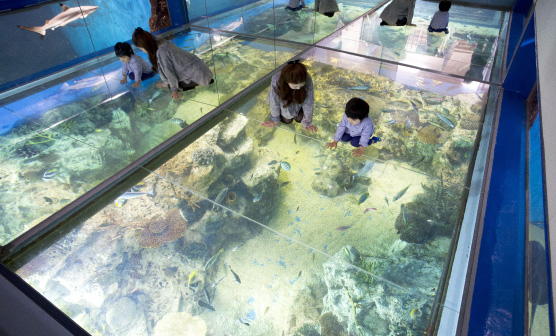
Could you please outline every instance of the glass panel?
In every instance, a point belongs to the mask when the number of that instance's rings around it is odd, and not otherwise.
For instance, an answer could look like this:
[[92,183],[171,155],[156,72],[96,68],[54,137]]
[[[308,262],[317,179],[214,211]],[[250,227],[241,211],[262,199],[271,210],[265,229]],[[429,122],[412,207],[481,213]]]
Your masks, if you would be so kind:
[[[84,21],[77,1],[71,0],[63,3],[71,9],[66,14],[71,20],[66,27],[59,27],[55,24],[61,20],[62,7],[57,3],[52,3],[35,6],[22,10],[8,11],[0,14],[0,31],[4,32],[0,38],[5,45],[10,45],[10,48],[3,48],[0,52],[4,65],[0,71],[0,92],[26,82],[30,78],[35,79],[63,68],[63,64],[75,64],[81,61],[83,56],[92,54],[94,49],[88,36],[87,28]],[[83,7],[84,13],[93,16],[98,16],[96,7]],[[29,52],[31,45],[34,52]],[[79,43],[78,47],[75,43]]]
[[391,65],[337,52],[315,48],[311,62],[307,62],[310,71],[319,74],[314,76],[315,98],[314,124],[319,127],[318,137],[322,139],[330,139],[335,132],[337,123],[341,120],[346,102],[353,97],[363,98],[370,106],[370,115],[375,127],[375,133],[382,141],[366,149],[366,155],[371,158],[385,161],[392,160],[407,168],[440,177],[443,172],[444,179],[459,184],[464,183],[472,158],[476,149],[476,141],[483,118],[488,86],[474,82],[465,83],[461,80],[404,67]]
[[[413,22],[417,27],[400,27],[380,26],[380,10],[358,19],[346,29],[331,35],[319,43],[319,45],[360,54],[393,61],[466,77],[470,80],[490,80],[491,69],[497,50],[498,44],[505,40],[505,35],[500,35],[500,26],[504,17],[503,12],[488,10],[480,10],[452,5],[450,12],[457,12],[459,16],[451,13],[450,34],[438,33],[429,33],[427,29],[431,14],[438,10],[432,7],[435,3],[420,1],[416,5],[415,16]],[[459,22],[463,16],[472,19],[464,24]]]
[[529,125],[528,174],[528,254],[528,266],[529,286],[528,291],[529,335],[550,335],[550,279],[547,258],[546,243],[547,239],[546,232],[544,189],[543,162],[542,146],[540,121],[535,89],[535,97],[528,104]]

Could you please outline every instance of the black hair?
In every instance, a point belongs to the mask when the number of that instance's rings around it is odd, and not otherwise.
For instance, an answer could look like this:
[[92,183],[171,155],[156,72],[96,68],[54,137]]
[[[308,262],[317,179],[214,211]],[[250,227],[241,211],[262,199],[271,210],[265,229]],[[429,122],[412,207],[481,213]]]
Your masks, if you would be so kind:
[[126,56],[131,57],[134,53],[132,48],[130,44],[126,42],[119,42],[114,46],[114,50],[117,57],[122,57]]
[[352,98],[347,102],[345,112],[346,116],[352,119],[357,119],[362,120],[367,117],[368,117],[369,113],[369,104],[362,99],[358,98]]
[[439,4],[439,10],[442,12],[446,12],[450,10],[451,6],[451,2],[447,0],[441,0]]

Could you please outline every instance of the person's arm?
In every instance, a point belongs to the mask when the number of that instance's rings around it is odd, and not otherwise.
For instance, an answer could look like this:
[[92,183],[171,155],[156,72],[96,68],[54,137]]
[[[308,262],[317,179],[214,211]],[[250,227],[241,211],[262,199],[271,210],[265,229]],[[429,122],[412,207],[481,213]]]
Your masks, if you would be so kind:
[[141,79],[142,73],[141,66],[138,62],[134,61],[132,64],[130,60],[130,65],[134,74],[135,78],[135,83],[133,84],[132,85],[133,88],[136,88],[140,86]]
[[345,115],[344,115],[339,125],[338,126],[332,142],[328,143],[326,143],[326,147],[332,149],[332,148],[336,148],[338,142],[342,137],[345,132],[346,128],[346,124],[347,120]]
[[270,91],[268,95],[268,100],[270,104],[270,114],[271,120],[275,122],[279,122],[280,120],[281,108],[281,103],[280,99],[278,95],[278,90],[277,81],[273,80],[271,86]]
[[314,107],[314,95],[313,82],[311,77],[309,74],[306,86],[307,93],[306,98],[302,106],[304,115],[301,124],[307,129],[312,131],[316,131],[318,129],[314,126],[312,126],[313,113]]
[[163,51],[159,48],[159,51],[162,51],[157,53],[157,55],[159,66],[159,70],[161,78],[166,84],[170,85],[170,91],[177,91],[179,86],[178,83],[179,82],[172,62],[171,57],[167,50]]
[[119,82],[122,84],[126,83],[127,81],[127,76],[129,72],[125,64],[125,63],[121,62],[123,63],[122,66],[122,71],[123,79]]

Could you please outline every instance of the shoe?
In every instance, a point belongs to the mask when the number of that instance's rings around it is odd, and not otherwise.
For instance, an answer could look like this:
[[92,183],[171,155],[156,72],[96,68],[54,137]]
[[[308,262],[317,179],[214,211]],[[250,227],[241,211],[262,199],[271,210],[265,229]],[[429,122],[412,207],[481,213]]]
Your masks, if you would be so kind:
[[210,84],[214,83],[214,79],[210,79],[212,80],[208,83]]
[[388,25],[388,23],[384,21],[383,20],[380,24],[380,26],[384,26]]
[[376,143],[381,141],[382,140],[378,137],[375,136],[370,139],[370,144]]

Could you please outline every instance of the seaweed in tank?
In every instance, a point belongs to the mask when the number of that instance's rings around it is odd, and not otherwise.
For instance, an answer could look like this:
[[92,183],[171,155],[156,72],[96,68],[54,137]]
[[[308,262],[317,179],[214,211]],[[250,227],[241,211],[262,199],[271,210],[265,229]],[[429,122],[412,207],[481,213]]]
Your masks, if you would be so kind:
[[424,244],[429,242],[438,236],[448,236],[452,234],[453,228],[453,224],[457,222],[458,214],[459,198],[453,195],[459,188],[454,186],[445,188],[441,173],[440,181],[430,186],[422,185],[425,192],[417,196],[414,201],[400,205],[400,212],[395,221],[395,227],[402,240],[409,243]]

